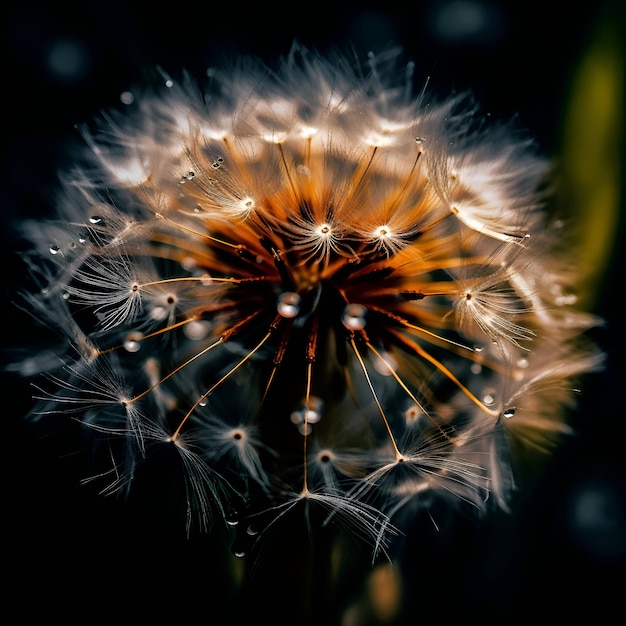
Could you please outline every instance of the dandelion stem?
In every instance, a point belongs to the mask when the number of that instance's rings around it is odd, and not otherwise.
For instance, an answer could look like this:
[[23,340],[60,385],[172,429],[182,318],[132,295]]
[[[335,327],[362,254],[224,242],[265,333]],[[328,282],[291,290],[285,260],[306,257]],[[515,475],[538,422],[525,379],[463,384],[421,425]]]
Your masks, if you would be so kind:
[[389,311],[375,306],[369,306],[370,310],[383,314],[406,328],[416,331],[434,343],[448,347],[455,347],[471,353],[474,352],[473,348],[461,343],[445,337],[427,329],[421,326],[415,325],[404,318]]
[[[236,250],[242,258],[246,258],[246,256],[253,256],[245,245],[233,243],[216,237],[205,232],[198,231],[189,227],[183,225],[162,215],[157,213],[157,217],[162,220],[173,225],[178,229],[196,236],[205,240],[208,240],[227,248]],[[156,237],[156,235],[152,237],[156,241],[160,241],[164,243],[170,243],[169,239]]]
[[170,378],[196,360],[206,354],[224,341],[222,337],[220,337],[214,342],[179,365],[158,381],[142,392],[127,401],[128,404],[135,402],[149,393]]
[[233,374],[259,350],[274,332],[274,325],[272,325],[266,334],[256,346],[251,350],[235,365],[195,401],[192,407],[190,408],[182,419],[171,438],[172,442],[177,439],[182,428],[196,408],[216,389]]
[[354,185],[352,190],[352,194],[356,194],[365,179],[368,172],[373,162],[378,149],[377,146],[374,146],[366,164],[362,167],[357,167],[352,178],[356,178],[358,175],[358,179]]
[[187,282],[201,282],[212,283],[210,282],[220,283],[243,284],[241,283],[267,281],[269,277],[263,276],[239,278],[227,277],[201,276],[193,276],[191,277],[180,277],[165,279],[143,283],[138,285],[138,289],[142,289],[146,287],[161,285],[170,283]]
[[[135,341],[140,342],[171,331],[198,319],[194,316],[169,325],[168,326],[150,333],[137,338]],[[98,351],[98,356],[101,356],[119,349],[123,348],[123,344]]]
[[351,332],[350,337],[350,343],[357,358],[373,397],[383,420],[397,459],[399,460],[402,456],[398,448],[389,423],[371,380],[365,364],[361,355],[360,354],[356,345],[354,332]]
[[415,158],[410,171],[405,178],[404,183],[394,194],[394,198],[390,203],[386,210],[388,214],[392,214],[399,204],[403,196],[411,183],[414,179],[414,173],[417,167],[418,162],[422,153],[419,149]]
[[499,417],[500,412],[492,410],[487,407],[442,363],[426,351],[417,343],[409,339],[397,331],[390,329],[390,332],[394,334],[400,341],[410,348],[421,357],[433,365],[458,387],[472,402],[488,415],[494,417]]
[[301,495],[304,496],[308,494],[308,479],[307,456],[308,428],[308,415],[310,408],[310,398],[312,374],[312,361],[309,361],[307,367],[306,386],[304,412],[303,452],[303,483]]
[[289,184],[293,193],[295,201],[300,201],[300,196],[291,176],[282,144],[278,143],[277,145],[283,167]]
[[281,340],[279,346],[276,351],[273,361],[273,367],[266,385],[262,398],[261,405],[265,402],[266,398],[274,379],[276,373],[284,358],[291,336],[291,331],[293,324],[293,320],[287,320],[289,323],[283,331],[281,336]]
[[448,440],[450,439],[441,427],[426,409],[424,405],[417,399],[397,373],[391,363],[366,339],[365,344],[387,367],[391,375],[410,398],[427,417],[432,424],[437,427],[443,436]]

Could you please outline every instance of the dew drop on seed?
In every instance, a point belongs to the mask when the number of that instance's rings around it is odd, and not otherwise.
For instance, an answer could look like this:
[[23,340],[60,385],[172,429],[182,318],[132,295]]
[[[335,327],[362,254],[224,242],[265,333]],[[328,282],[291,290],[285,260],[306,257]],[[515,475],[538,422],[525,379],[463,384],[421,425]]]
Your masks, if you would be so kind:
[[509,419],[513,417],[516,411],[516,407],[511,407],[506,409],[503,413],[503,417]]
[[185,257],[181,260],[180,264],[183,269],[190,272],[196,269],[198,264],[196,259],[192,257]]
[[202,339],[208,335],[211,325],[209,321],[205,320],[194,320],[184,325],[183,332],[187,338],[194,340],[198,340]]
[[318,411],[313,409],[309,409],[304,412],[304,418],[305,416],[307,422],[310,423],[318,423],[321,419],[321,413]]
[[483,397],[483,403],[487,406],[491,406],[495,403],[495,399],[494,395],[490,393],[486,393]]
[[383,350],[380,354],[380,356],[375,359],[373,364],[376,371],[380,374],[384,376],[388,376],[392,375],[396,370],[398,366],[396,359],[389,353]]
[[254,536],[258,534],[258,529],[251,524],[246,528],[246,533],[251,536]]
[[322,399],[316,396],[311,396],[308,401],[308,405],[303,402],[299,408],[290,414],[290,419],[293,424],[300,426],[305,422],[309,424],[314,424],[319,422],[322,418],[324,407],[324,403]]
[[293,411],[290,415],[290,420],[293,424],[298,425],[302,423],[303,419],[303,415],[301,411]]
[[312,173],[310,168],[309,167],[302,164],[301,164],[296,167],[298,173],[305,176],[310,177]]
[[149,314],[151,319],[155,321],[161,321],[165,320],[168,316],[168,312],[166,308],[161,306],[156,306],[151,309]]
[[200,407],[206,407],[208,403],[206,397],[202,397],[198,403],[199,408]]
[[571,305],[575,305],[577,301],[577,296],[574,294],[563,294],[555,298],[555,304],[562,306]]
[[277,303],[277,310],[280,315],[285,318],[293,318],[297,316],[300,311],[300,303],[301,299],[298,293],[292,292],[285,292],[279,295]]
[[134,96],[132,92],[128,91],[123,91],[120,95],[120,100],[123,104],[128,105],[132,104],[134,101]]
[[349,330],[362,330],[366,325],[366,318],[367,310],[365,306],[353,303],[346,306],[342,315],[342,324]]
[[78,235],[78,242],[81,244],[86,244],[88,240],[88,239],[87,235],[81,233],[81,234]]
[[141,347],[140,343],[143,337],[142,333],[135,332],[129,334],[124,341],[123,346],[126,351],[130,353],[135,353],[139,351]]
[[49,250],[51,254],[56,255],[59,253],[60,253],[60,247],[57,245],[52,245],[54,246],[50,246]]
[[98,225],[103,223],[103,221],[102,217],[98,216],[93,216],[89,218],[89,222],[94,225]]

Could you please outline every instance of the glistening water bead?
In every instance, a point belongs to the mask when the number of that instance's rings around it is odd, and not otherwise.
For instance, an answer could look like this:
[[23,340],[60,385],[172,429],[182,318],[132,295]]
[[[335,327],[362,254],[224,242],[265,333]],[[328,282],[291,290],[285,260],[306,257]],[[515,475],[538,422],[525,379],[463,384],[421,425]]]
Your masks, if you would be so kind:
[[602,361],[584,337],[595,317],[577,309],[575,260],[562,244],[567,223],[544,212],[547,163],[517,128],[485,119],[467,94],[438,99],[422,90],[414,97],[412,75],[395,54],[370,55],[362,68],[342,58],[325,59],[296,45],[274,72],[250,63],[207,73],[210,80],[201,94],[191,81],[173,81],[124,99],[124,107],[81,129],[87,147],[63,179],[56,220],[24,223],[23,233],[35,246],[27,260],[42,290],[24,296],[23,306],[57,333],[58,342],[32,353],[19,367],[25,375],[41,374],[32,421],[45,421],[55,414],[80,427],[97,460],[110,459],[111,467],[98,468],[93,483],[116,476],[107,489],[133,493],[134,478],[146,459],[179,460],[152,477],[183,475],[189,527],[211,530],[217,521],[239,529],[234,551],[247,554],[269,533],[296,517],[368,540],[375,556],[382,551],[395,558],[396,527],[424,513],[436,520],[444,508],[506,506],[513,484],[509,453],[551,448],[568,429],[565,409],[576,381]]

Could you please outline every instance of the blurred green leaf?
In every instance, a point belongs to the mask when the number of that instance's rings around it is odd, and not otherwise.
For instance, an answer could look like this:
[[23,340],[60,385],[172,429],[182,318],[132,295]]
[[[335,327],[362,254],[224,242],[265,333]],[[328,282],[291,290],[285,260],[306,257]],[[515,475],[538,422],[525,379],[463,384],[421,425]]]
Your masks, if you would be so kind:
[[579,247],[579,258],[581,305],[593,307],[605,271],[615,250],[619,229],[624,151],[624,19],[624,11],[614,3],[617,10],[606,10],[596,26],[573,77],[570,97],[564,116],[562,148],[562,200],[568,213],[577,224],[576,235]]

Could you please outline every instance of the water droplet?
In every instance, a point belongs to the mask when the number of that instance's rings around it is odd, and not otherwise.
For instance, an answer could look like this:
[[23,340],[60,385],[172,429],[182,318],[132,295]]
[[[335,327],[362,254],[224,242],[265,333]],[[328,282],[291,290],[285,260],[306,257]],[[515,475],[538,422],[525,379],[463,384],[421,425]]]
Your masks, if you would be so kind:
[[149,314],[151,319],[155,321],[161,321],[165,320],[168,316],[168,310],[164,307],[160,306],[156,306],[151,308]]
[[322,417],[324,407],[324,403],[322,399],[316,396],[311,396],[308,401],[308,406],[303,402],[297,410],[293,411],[290,415],[290,419],[293,424],[300,426],[306,421],[309,424],[314,424],[319,422]]
[[380,351],[380,356],[375,359],[373,364],[376,371],[380,374],[384,376],[391,376],[396,370],[398,366],[397,362],[393,355],[384,350]]
[[133,332],[128,335],[124,341],[123,346],[126,351],[131,353],[135,353],[139,351],[141,347],[140,343],[143,338],[142,333],[137,332]]
[[198,405],[200,407],[206,407],[208,403],[206,397],[203,397],[199,400]]
[[233,506],[229,506],[225,512],[225,520],[227,524],[232,527],[238,525],[239,521],[239,511]]
[[483,403],[487,406],[491,406],[495,403],[495,398],[493,394],[491,393],[486,393],[483,397]]
[[342,322],[345,327],[350,330],[362,330],[366,325],[366,320],[367,310],[365,306],[353,303],[346,306],[342,315]]
[[299,164],[296,169],[298,173],[308,177],[310,177],[312,173],[311,169],[309,167],[302,164]]
[[247,526],[246,533],[251,536],[254,536],[258,534],[258,529],[251,524]]
[[171,88],[175,85],[173,80],[162,68],[158,68],[159,73],[160,73],[165,85],[167,88]]
[[132,92],[128,91],[123,91],[120,95],[120,99],[123,104],[128,105],[132,104],[134,101],[134,96]]
[[234,556],[238,558],[242,558],[245,557],[246,553],[245,550],[244,550],[240,548],[234,548],[233,551]]
[[318,423],[321,419],[321,414],[318,410],[310,409],[304,412],[304,414],[308,423]]
[[301,299],[298,293],[292,292],[284,292],[278,297],[277,306],[277,310],[280,315],[285,318],[293,318],[297,316],[300,311],[300,305]]
[[95,225],[99,224],[103,224],[103,220],[102,217],[98,216],[93,216],[89,218],[89,221],[90,223]]
[[503,413],[503,417],[509,419],[513,417],[516,411],[516,407],[508,407]]
[[88,237],[86,234],[82,234],[82,233],[78,235],[78,241],[80,244],[84,244],[87,243],[88,239]]
[[470,368],[470,371],[474,374],[480,374],[482,371],[482,367],[481,365],[477,363],[473,363]]
[[572,305],[576,304],[577,300],[577,296],[574,294],[563,294],[555,298],[555,304],[561,306]]
[[194,320],[184,325],[183,330],[186,337],[193,340],[198,340],[202,339],[206,337],[211,327],[210,321],[205,320]]
[[50,246],[49,250],[51,254],[55,255],[59,254],[61,250],[59,246],[57,245],[53,245],[51,246]]
[[517,367],[522,368],[526,368],[529,366],[529,362],[528,358],[524,357],[520,357],[517,361],[516,363]]
[[302,423],[303,419],[303,415],[302,415],[301,411],[293,411],[290,415],[290,420],[292,423],[297,425]]

